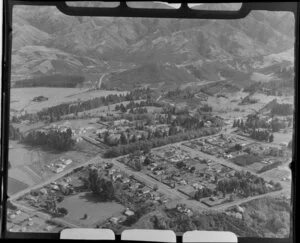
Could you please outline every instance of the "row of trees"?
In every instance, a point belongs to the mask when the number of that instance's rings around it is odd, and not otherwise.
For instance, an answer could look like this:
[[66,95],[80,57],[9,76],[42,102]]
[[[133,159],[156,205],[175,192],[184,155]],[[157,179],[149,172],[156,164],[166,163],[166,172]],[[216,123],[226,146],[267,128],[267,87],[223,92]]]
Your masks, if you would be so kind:
[[250,135],[251,138],[261,141],[265,141],[270,142],[270,143],[274,141],[274,135],[269,132],[265,130],[259,130],[253,129]]
[[290,104],[280,104],[276,103],[272,108],[271,110],[271,114],[274,115],[279,115],[283,116],[292,115],[293,113],[293,106]]
[[27,135],[22,138],[21,142],[32,145],[37,146],[42,146],[46,145],[47,147],[61,151],[66,151],[72,148],[75,143],[75,142],[72,137],[72,131],[69,127],[66,131],[62,131],[54,129],[48,130],[36,130],[30,131]]
[[199,108],[200,111],[207,112],[212,112],[212,107],[207,104],[204,104],[204,106]]
[[70,114],[74,114],[77,116],[78,112],[82,112],[100,107],[125,101],[131,101],[140,99],[144,99],[148,98],[152,91],[149,89],[137,89],[125,94],[110,94],[106,96],[98,97],[83,101],[79,100],[77,102],[67,103],[60,104],[55,106],[49,107],[40,111],[35,114],[25,114],[19,117],[14,116],[12,119],[13,122],[18,122],[21,120],[48,120],[52,122],[60,120],[62,116]]
[[204,187],[201,189],[196,190],[196,191],[194,195],[194,199],[196,200],[200,200],[202,198],[209,197],[213,194],[213,190],[209,188]]
[[141,108],[147,106],[163,107],[162,106],[162,104],[158,102],[157,102],[153,99],[148,99],[144,101],[144,100],[138,102],[134,102],[132,99],[127,105],[124,105],[122,102],[120,105],[116,105],[115,108],[117,110],[119,110],[124,113],[128,111],[126,110],[132,110],[136,108]]
[[[258,115],[248,115],[247,119],[245,122],[241,119],[238,119],[234,120],[233,125],[233,127],[237,127],[241,129],[253,129],[262,128],[267,129],[273,132],[277,132],[281,129],[285,128],[286,127],[285,122],[281,122],[278,118],[272,118],[271,122],[268,122],[264,119],[260,119]],[[288,122],[287,126],[289,126],[289,128],[292,124],[292,119],[289,119]]]
[[183,99],[185,100],[193,98],[196,92],[195,91],[188,88],[184,89],[181,89],[177,88],[177,89],[169,91],[166,93],[165,97],[169,99]]
[[217,133],[221,129],[217,128],[211,128],[207,129],[203,129],[186,131],[186,132],[161,138],[156,138],[144,141],[138,141],[134,143],[122,145],[115,146],[108,149],[103,155],[107,158],[111,158],[132,153],[139,150],[148,150],[152,148],[158,147],[172,143],[175,143],[181,141],[188,140],[210,135]]

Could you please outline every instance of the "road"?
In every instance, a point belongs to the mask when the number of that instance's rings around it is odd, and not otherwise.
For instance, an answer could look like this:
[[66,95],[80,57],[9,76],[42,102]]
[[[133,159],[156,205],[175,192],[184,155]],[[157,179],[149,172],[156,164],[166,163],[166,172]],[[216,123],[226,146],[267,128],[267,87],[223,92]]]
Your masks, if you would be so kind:
[[213,210],[221,211],[225,211],[227,208],[244,203],[246,203],[246,202],[261,198],[268,196],[279,196],[283,194],[283,190],[278,190],[280,191],[275,191],[264,194],[259,195],[246,198],[227,203],[220,205],[212,207]]
[[[277,191],[264,194],[252,197],[242,199],[232,202],[213,207],[208,207],[208,206],[191,199],[186,195],[150,177],[143,172],[135,171],[121,162],[117,161],[118,158],[108,159],[104,159],[99,156],[97,156],[92,159],[86,163],[80,164],[54,176],[46,181],[37,185],[26,189],[11,196],[8,200],[13,200],[31,191],[31,190],[40,188],[60,178],[73,171],[74,169],[96,163],[103,162],[110,162],[123,171],[129,175],[133,175],[137,180],[144,182],[150,186],[158,185],[158,191],[162,193],[171,199],[179,203],[184,203],[188,206],[199,211],[215,210],[219,211],[223,211],[229,207],[250,201],[259,198],[267,196],[274,196],[279,195],[289,186],[288,183],[284,183],[280,182],[284,187],[281,191]],[[183,145],[182,144],[184,141],[176,143],[167,145],[153,149],[154,151],[163,147],[170,146],[179,146],[184,150],[190,152],[191,155],[212,160],[238,171],[248,171],[253,174],[255,174],[253,171],[237,165],[222,158],[216,158],[216,157],[190,148]],[[278,182],[280,181],[264,175],[264,179],[271,180]],[[219,133],[213,135],[205,136],[206,138],[208,137],[217,136]],[[195,139],[189,141],[191,141],[199,139],[200,138]],[[124,156],[120,156],[120,158]]]
[[168,197],[173,200],[178,200],[183,201],[186,205],[191,207],[196,208],[200,211],[204,211],[209,209],[209,207],[194,200],[190,200],[190,198],[184,194],[180,192],[175,189],[171,188],[163,183],[152,178],[147,175],[143,172],[135,171],[129,167],[124,164],[120,162],[115,158],[116,159],[110,159],[109,163],[110,162],[113,163],[115,166],[119,168],[127,174],[129,175],[133,175],[136,179],[145,183],[149,186],[154,187],[152,186],[157,185],[158,189],[158,191],[162,193]]
[[109,73],[106,73],[102,74],[98,82],[98,89],[100,89],[102,84],[103,78]]
[[[182,149],[187,150],[191,154],[198,157],[208,159],[215,161],[220,164],[224,165],[235,170],[240,171],[251,172],[249,173],[257,175],[257,173],[256,173],[251,170],[244,167],[241,167],[229,161],[222,158],[218,158],[212,155],[207,154],[197,150],[195,150],[181,144],[178,145],[182,147]],[[271,181],[272,179],[276,184],[276,182],[280,182],[282,184],[280,180],[277,180],[266,175],[263,175],[264,179]],[[259,174],[258,176],[260,176]]]
[[54,181],[59,179],[67,174],[71,172],[75,169],[81,167],[86,166],[90,164],[97,163],[99,163],[99,161],[104,160],[99,156],[97,156],[83,164],[79,164],[64,171],[58,174],[39,184],[25,189],[13,195],[9,196],[9,200],[14,200],[18,198],[31,191],[32,190],[40,188]]

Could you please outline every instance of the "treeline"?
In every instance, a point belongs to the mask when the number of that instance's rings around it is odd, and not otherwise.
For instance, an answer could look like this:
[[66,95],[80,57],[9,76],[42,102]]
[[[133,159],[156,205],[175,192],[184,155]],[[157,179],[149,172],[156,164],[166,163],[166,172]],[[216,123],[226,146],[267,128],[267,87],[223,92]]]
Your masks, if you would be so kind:
[[271,114],[274,115],[279,115],[283,116],[292,115],[293,113],[293,106],[290,104],[280,104],[276,103],[272,108],[271,110]]
[[[277,132],[282,128],[284,128],[284,124],[278,121],[278,119],[273,119],[269,124],[265,121],[260,119],[256,116],[249,115],[245,123],[242,119],[240,119],[234,120],[232,128],[237,127],[241,129],[241,130],[248,131],[248,133],[250,129],[250,137],[257,140],[262,141],[273,142],[274,138],[274,136],[272,132]],[[260,127],[263,128],[267,128],[263,130],[256,129]]]
[[67,75],[53,74],[55,75],[50,75],[33,78],[29,79],[19,80],[14,83],[14,88],[31,87],[62,87],[71,88],[83,83],[85,80],[84,76]]
[[196,92],[194,91],[196,90],[190,90],[189,88],[183,89],[181,89],[177,88],[177,89],[169,91],[166,93],[165,97],[169,99],[175,99],[173,98],[178,99],[178,98],[182,99],[189,99],[193,98]]
[[196,190],[195,194],[194,195],[194,199],[199,201],[202,198],[209,197],[213,194],[213,190],[209,188],[204,187],[201,189]]
[[273,142],[274,138],[274,135],[269,132],[265,130],[259,130],[253,129],[253,130],[250,135],[251,138],[261,141]]
[[44,130],[35,130],[30,132],[25,136],[22,138],[21,142],[35,146],[46,146],[52,149],[58,150],[61,151],[66,151],[72,148],[75,143],[75,142],[72,137],[72,131],[69,127],[66,131],[62,131],[54,129],[48,130],[42,131]]
[[276,168],[282,164],[282,163],[283,162],[277,161],[271,164],[266,165],[259,170],[258,173],[262,173],[272,169]]
[[212,112],[212,107],[207,104],[204,104],[204,106],[199,108],[200,111],[207,112]]
[[162,104],[160,102],[156,102],[156,101],[152,99],[148,99],[144,101],[144,100],[138,102],[134,102],[132,99],[127,105],[122,104],[114,106],[116,110],[121,110],[119,111],[126,112],[127,110],[149,106],[162,107]]
[[88,100],[76,102],[59,104],[55,106],[49,107],[40,111],[35,114],[26,114],[22,116],[18,117],[12,117],[12,121],[16,122],[27,119],[30,120],[47,120],[51,122],[62,120],[61,119],[62,116],[70,114],[77,116],[78,112],[81,112],[112,104],[118,103],[124,101],[130,101],[140,99],[150,99],[149,95],[151,96],[152,91],[149,89],[137,89],[125,94],[111,94],[106,96],[98,97]]
[[135,142],[133,143],[115,146],[110,148],[104,153],[104,157],[109,158],[117,157],[120,156],[136,152],[137,151],[148,151],[152,148],[163,146],[172,143],[180,142],[181,141],[188,140],[210,135],[217,133],[221,129],[217,128],[211,128],[209,129],[191,130],[186,132],[166,137],[160,138],[156,138],[148,140]]

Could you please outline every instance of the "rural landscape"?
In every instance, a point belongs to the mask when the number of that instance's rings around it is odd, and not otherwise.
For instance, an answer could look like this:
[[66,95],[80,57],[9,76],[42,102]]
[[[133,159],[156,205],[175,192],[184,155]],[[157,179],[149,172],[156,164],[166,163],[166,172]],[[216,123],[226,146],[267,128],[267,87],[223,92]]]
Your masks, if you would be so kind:
[[[245,19],[231,20],[165,19],[145,18],[89,17],[66,16],[54,7],[15,6],[13,15],[12,58],[9,140],[8,217],[7,230],[11,232],[58,232],[66,227],[110,228],[117,234],[128,228],[170,229],[177,233],[193,230],[230,230],[239,236],[256,237],[289,237],[291,230],[291,175],[289,165],[293,153],[294,100],[294,19],[291,13],[253,11]],[[137,7],[153,7],[172,8],[172,6],[157,2],[136,3]],[[236,4],[224,4],[223,9],[231,9]]]

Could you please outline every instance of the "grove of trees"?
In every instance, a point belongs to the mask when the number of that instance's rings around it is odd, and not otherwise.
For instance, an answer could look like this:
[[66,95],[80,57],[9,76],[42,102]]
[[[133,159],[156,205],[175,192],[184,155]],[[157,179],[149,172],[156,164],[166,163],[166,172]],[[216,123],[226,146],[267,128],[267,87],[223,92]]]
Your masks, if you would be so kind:
[[88,180],[90,189],[95,195],[103,200],[107,201],[111,201],[114,197],[115,189],[113,184],[110,178],[105,175],[103,171],[99,171],[96,167],[90,167],[89,170]]
[[62,131],[55,129],[45,130],[35,130],[31,131],[21,139],[21,142],[35,146],[42,146],[46,145],[47,147],[61,151],[66,151],[72,148],[75,143],[74,139],[72,137],[72,131],[69,127],[66,131]]

